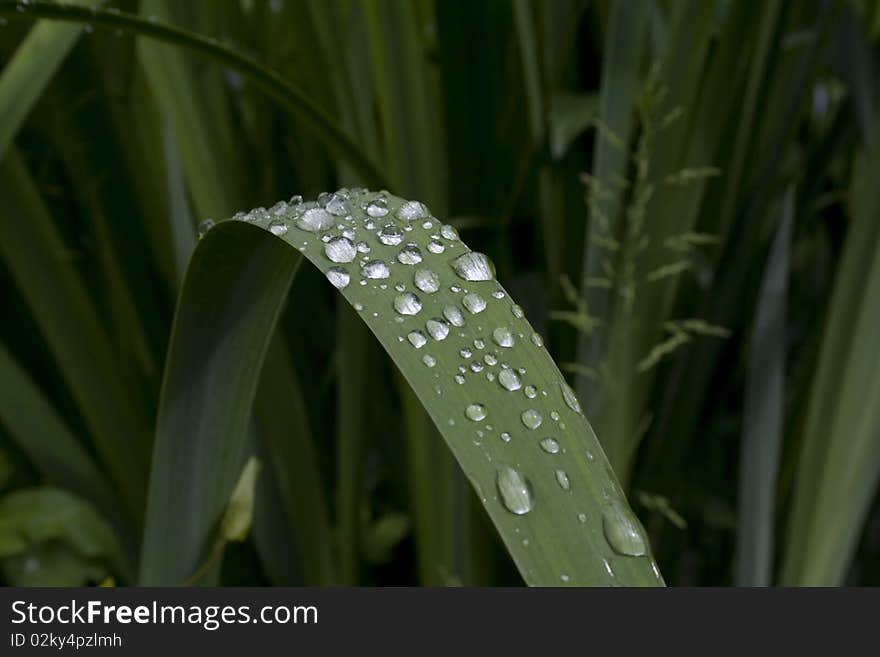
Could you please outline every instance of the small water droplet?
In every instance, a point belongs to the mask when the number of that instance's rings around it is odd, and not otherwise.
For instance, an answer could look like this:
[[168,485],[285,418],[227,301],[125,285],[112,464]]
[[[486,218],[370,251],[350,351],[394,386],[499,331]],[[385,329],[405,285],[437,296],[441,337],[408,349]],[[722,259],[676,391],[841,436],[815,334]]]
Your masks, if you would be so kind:
[[435,254],[442,254],[445,250],[445,246],[439,241],[435,239],[431,239],[427,245],[427,249],[430,253]]
[[214,219],[206,219],[199,223],[197,228],[198,236],[201,239],[215,224]]
[[288,226],[284,221],[280,220],[274,220],[268,224],[268,230],[274,235],[280,237],[284,235],[288,232]]
[[646,542],[639,522],[630,509],[615,501],[603,511],[603,531],[610,546],[616,553],[626,556],[642,556],[646,554],[647,550]]
[[560,578],[562,582],[567,583],[570,581],[570,576],[564,573],[560,575]]
[[481,404],[475,403],[467,406],[465,413],[467,418],[473,421],[480,421],[486,418],[487,414],[485,407]]
[[500,290],[497,290],[492,293],[492,297],[496,299],[502,299],[506,296],[505,295],[504,291],[499,289]]
[[521,420],[524,425],[531,430],[535,430],[541,426],[543,419],[540,413],[534,409],[527,409],[521,413]]
[[350,281],[350,276],[348,272],[341,267],[332,267],[326,271],[327,280],[335,287],[338,289],[343,289],[349,285]]
[[401,249],[397,255],[397,259],[401,264],[410,265],[414,265],[422,262],[423,258],[422,254],[417,245],[413,243],[409,243]]
[[487,353],[483,359],[487,366],[495,366],[497,363],[497,357],[493,354]]
[[330,229],[333,225],[334,219],[332,215],[322,208],[310,208],[296,218],[295,222],[298,228],[305,231],[314,233],[321,232]]
[[498,374],[498,380],[501,386],[510,391],[518,390],[521,386],[521,380],[518,374],[511,369],[502,369]]
[[464,326],[465,322],[462,312],[456,306],[449,305],[444,308],[443,313],[444,318],[453,326],[458,327]]
[[460,350],[459,353],[462,358],[469,358],[472,356],[472,352],[469,348],[465,347]]
[[498,327],[493,332],[493,341],[499,346],[505,348],[509,348],[513,346],[515,341],[513,334],[508,327]]
[[447,337],[450,331],[449,325],[444,321],[438,318],[432,318],[426,322],[426,329],[428,333],[434,340],[441,341]]
[[415,315],[419,313],[422,307],[420,299],[413,292],[406,292],[396,296],[393,302],[393,305],[395,309],[399,314],[409,316]]
[[470,369],[475,373],[477,373],[481,372],[484,368],[483,364],[481,362],[477,361],[473,361],[470,365]]
[[482,253],[470,251],[452,260],[451,264],[453,269],[458,276],[464,280],[473,282],[493,280],[495,275],[494,265],[488,257]]
[[417,349],[421,348],[427,343],[427,339],[425,335],[420,331],[411,331],[407,337],[408,341]]
[[511,309],[513,315],[518,319],[524,318],[524,312],[521,306],[517,305],[513,305]]
[[423,356],[422,361],[428,368],[433,368],[436,364],[436,359],[432,356],[427,354]]
[[587,519],[587,515],[584,513],[579,513],[577,517],[579,522],[582,523],[586,523]]
[[392,224],[388,224],[381,229],[378,234],[379,241],[383,244],[389,246],[395,246],[400,244],[403,240],[403,234],[398,227]]
[[476,293],[467,293],[462,299],[462,303],[467,310],[472,314],[478,314],[486,309],[486,301]]
[[559,452],[560,448],[558,442],[554,438],[550,437],[546,437],[540,441],[540,447],[546,452],[550,454],[555,454]]
[[407,201],[399,207],[395,214],[396,218],[406,221],[412,221],[426,217],[428,214],[427,208],[421,203],[417,201]]
[[361,271],[363,277],[369,279],[384,279],[390,277],[390,271],[388,266],[383,260],[371,260],[364,264]]
[[461,385],[465,383],[465,377],[460,374],[456,374],[454,378],[457,384]]
[[416,287],[423,292],[428,294],[432,294],[438,291],[440,283],[438,275],[429,269],[420,269],[415,272],[413,280]]
[[440,231],[442,237],[448,240],[454,241],[460,239],[457,230],[452,226],[447,224],[442,226]]
[[357,253],[356,247],[351,240],[345,237],[335,237],[328,241],[324,247],[324,251],[327,258],[333,262],[338,263],[349,263],[354,259]]
[[556,480],[560,487],[565,491],[569,491],[571,487],[570,485],[570,481],[566,472],[560,468],[555,471]]
[[543,347],[544,344],[543,339],[539,334],[533,333],[531,337],[531,342],[537,347]]
[[534,505],[534,501],[531,484],[527,478],[514,468],[505,465],[499,468],[496,475],[496,486],[503,504],[508,511],[517,515],[523,515],[531,511]]
[[510,433],[506,432],[502,432],[499,437],[505,442],[510,442],[512,438]]
[[364,241],[359,241],[356,246],[357,252],[364,254],[371,252],[371,247]]
[[534,399],[537,395],[537,389],[532,385],[527,385],[524,389],[524,395],[530,399]]
[[567,406],[576,413],[581,414],[581,407],[577,398],[573,390],[565,383],[561,383],[563,398]]
[[367,215],[374,218],[378,218],[383,217],[388,214],[387,201],[386,199],[380,197],[370,202],[367,207],[366,210]]

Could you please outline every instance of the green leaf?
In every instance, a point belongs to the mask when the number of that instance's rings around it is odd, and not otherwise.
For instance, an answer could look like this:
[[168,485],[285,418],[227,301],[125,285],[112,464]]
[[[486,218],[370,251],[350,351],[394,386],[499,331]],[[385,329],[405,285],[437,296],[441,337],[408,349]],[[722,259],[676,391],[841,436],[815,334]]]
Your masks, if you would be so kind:
[[257,458],[251,457],[246,464],[233,491],[224,515],[221,526],[223,538],[227,541],[241,542],[247,537],[253,521],[255,493],[257,478],[261,466]]
[[[193,571],[209,547],[211,530],[223,511],[217,500],[227,499],[241,463],[248,420],[260,370],[300,251],[323,272],[351,280],[342,292],[391,357],[444,438],[478,494],[525,580],[535,585],[656,585],[662,581],[648,550],[645,537],[571,391],[541,341],[505,291],[490,276],[491,266],[433,219],[398,219],[402,199],[355,191],[334,200],[345,203],[353,219],[334,218],[315,204],[288,208],[280,217],[256,211],[241,221],[224,222],[210,230],[197,247],[189,267],[178,306],[159,416],[141,575],[144,584],[166,584],[180,581]],[[343,222],[371,251],[351,264],[334,264],[323,252],[330,247],[301,226],[312,220],[320,220],[325,230]],[[387,245],[377,237],[387,223],[397,229],[407,242]],[[335,260],[350,262],[355,256],[353,244],[340,240]],[[365,213],[382,214],[381,197],[386,200],[388,213],[377,221]],[[421,299],[417,302],[394,287],[401,286]],[[291,309],[307,312],[293,296]],[[444,250],[426,248],[433,238]],[[424,273],[414,280],[418,270],[431,270],[437,278]],[[447,307],[459,310],[463,323]]]

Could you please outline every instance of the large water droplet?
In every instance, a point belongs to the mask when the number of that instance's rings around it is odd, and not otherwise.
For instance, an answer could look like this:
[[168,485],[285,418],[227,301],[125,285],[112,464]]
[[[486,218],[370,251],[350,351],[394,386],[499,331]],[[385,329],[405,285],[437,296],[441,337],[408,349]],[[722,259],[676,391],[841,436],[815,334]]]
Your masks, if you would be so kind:
[[348,263],[352,261],[358,253],[353,242],[349,239],[345,237],[334,237],[324,245],[324,251],[327,258],[333,262],[338,263]]
[[561,488],[565,491],[570,491],[570,481],[566,472],[561,469],[557,469],[555,472],[557,482]]
[[390,271],[388,266],[384,261],[378,260],[372,260],[363,265],[361,272],[363,277],[369,279],[384,279],[390,277]]
[[503,504],[508,511],[517,515],[523,515],[531,511],[534,505],[534,501],[531,484],[527,478],[514,468],[504,465],[499,468],[496,475],[496,486]]
[[323,208],[310,208],[296,218],[295,222],[298,228],[313,233],[325,231],[332,227],[334,220],[333,216]]
[[487,414],[485,407],[481,404],[475,403],[467,406],[465,413],[467,418],[473,421],[480,421],[486,418]]
[[518,374],[513,369],[505,368],[498,373],[498,381],[502,387],[509,391],[513,391],[518,390],[521,386],[521,380]]
[[417,349],[421,348],[427,343],[427,339],[425,335],[420,331],[411,331],[407,337],[408,341]]
[[269,223],[268,228],[269,232],[276,236],[280,237],[284,235],[288,232],[288,227],[285,221],[279,220],[274,220]]
[[344,197],[337,193],[332,195],[325,205],[325,209],[331,214],[338,217],[342,217],[349,214],[349,209]]
[[460,239],[457,230],[452,226],[447,224],[442,226],[440,231],[442,237],[448,240],[454,241]]
[[452,326],[459,327],[464,326],[465,322],[463,314],[457,307],[449,305],[444,308],[443,313],[445,318]]
[[428,269],[420,269],[415,272],[413,280],[416,287],[423,292],[428,294],[432,294],[438,291],[440,286],[439,275]]
[[527,409],[521,413],[521,421],[528,429],[535,430],[541,426],[543,419],[540,413],[534,409]]
[[555,454],[559,452],[560,448],[558,443],[553,437],[547,437],[542,439],[539,444],[544,451],[550,454]]
[[562,392],[565,403],[573,412],[580,414],[581,412],[581,407],[575,394],[567,384],[561,383]]
[[397,218],[406,221],[411,221],[428,216],[427,208],[421,203],[417,201],[407,201],[401,205],[395,213]]
[[434,340],[441,341],[447,337],[450,331],[449,325],[444,321],[438,318],[432,318],[426,322],[426,329],[428,333]]
[[641,556],[646,554],[647,550],[646,542],[639,522],[632,511],[618,503],[613,503],[603,511],[603,531],[608,542],[612,549],[619,554],[627,556]]
[[375,218],[383,217],[388,214],[387,201],[385,198],[377,198],[369,203],[366,209],[368,216]]
[[513,346],[515,341],[513,334],[508,327],[498,327],[493,332],[493,340],[499,347],[509,348]]
[[467,293],[462,299],[462,303],[471,314],[477,314],[486,309],[486,301],[476,293]]
[[335,287],[338,289],[343,289],[349,285],[350,279],[349,273],[344,269],[340,267],[331,267],[326,273],[327,280]]
[[393,302],[393,305],[395,309],[399,314],[409,316],[415,315],[419,313],[422,307],[420,299],[413,292],[406,292],[396,296]]
[[400,244],[403,240],[403,234],[399,228],[392,224],[388,224],[379,231],[378,236],[381,243],[388,246],[395,246]]
[[490,259],[484,254],[477,252],[468,252],[452,260],[451,265],[456,274],[461,278],[467,281],[486,281],[493,280],[495,275],[494,266]]
[[421,252],[417,245],[413,243],[409,243],[401,249],[397,255],[397,259],[401,264],[410,265],[414,265],[422,262],[423,257]]

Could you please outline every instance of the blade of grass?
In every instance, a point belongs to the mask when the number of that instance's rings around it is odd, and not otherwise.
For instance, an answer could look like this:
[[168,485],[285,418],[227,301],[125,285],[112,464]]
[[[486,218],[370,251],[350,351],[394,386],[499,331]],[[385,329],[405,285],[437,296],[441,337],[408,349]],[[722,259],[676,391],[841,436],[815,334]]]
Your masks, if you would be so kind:
[[341,130],[332,119],[300,90],[269,69],[215,40],[159,22],[152,22],[115,9],[93,9],[33,0],[26,5],[11,0],[0,0],[0,15],[49,19],[102,26],[129,31],[139,36],[145,36],[202,53],[218,63],[246,76],[256,85],[304,122],[335,152],[351,164],[367,183],[382,187],[388,187],[385,177],[374,163],[364,154],[355,141]]
[[771,585],[774,547],[773,537],[777,479],[785,408],[786,321],[787,284],[794,210],[794,188],[788,188],[781,206],[782,218],[772,247],[769,253],[756,311],[749,352],[739,481],[737,549],[735,582],[742,586],[766,586]]
[[[552,359],[496,281],[461,281],[450,265],[450,259],[470,252],[459,240],[446,238],[444,254],[424,252],[421,267],[430,267],[439,277],[436,293],[421,292],[423,309],[416,316],[395,314],[393,300],[398,293],[382,279],[349,284],[342,292],[390,355],[458,459],[528,584],[654,585],[662,583],[641,530],[591,430]],[[268,233],[270,217],[252,216],[253,222],[225,222],[208,231],[194,253],[179,302],[159,416],[142,570],[143,583],[166,583],[180,581],[197,565],[221,510],[216,503],[232,485],[245,437],[246,422],[263,358],[299,251],[325,273],[334,265],[323,253],[325,244],[294,224],[302,209],[289,209],[287,231],[280,239]],[[392,272],[387,282],[412,287],[415,268],[395,261],[400,247],[383,244],[373,231],[361,228],[369,219],[363,209],[379,196],[368,193],[351,198],[349,227]],[[465,345],[496,355],[539,391],[534,398],[508,390],[495,379],[470,372],[462,385],[455,381]],[[450,328],[447,340],[428,339],[423,349],[414,348],[406,336],[412,331],[428,331],[425,319],[442,316],[445,306],[463,307],[462,292],[449,289],[457,284],[488,301],[479,316],[464,310],[465,326]],[[396,220],[399,228],[410,227],[407,240],[427,240],[433,229]],[[389,213],[383,221],[395,216],[403,200],[387,196]],[[564,450],[555,451],[551,443],[539,444],[549,433]],[[513,347],[500,346],[507,341],[502,327],[511,327]],[[483,421],[475,410],[465,410],[478,403],[487,414]],[[530,429],[541,417],[541,431]],[[501,431],[512,435],[509,442],[501,438]]]
[[122,492],[130,511],[137,517],[142,511],[146,482],[150,419],[142,400],[118,367],[119,359],[81,279],[25,166],[15,152],[9,152],[0,169],[0,193],[7,204],[0,218],[0,251],[41,329],[62,374],[88,426],[97,449],[113,480]]

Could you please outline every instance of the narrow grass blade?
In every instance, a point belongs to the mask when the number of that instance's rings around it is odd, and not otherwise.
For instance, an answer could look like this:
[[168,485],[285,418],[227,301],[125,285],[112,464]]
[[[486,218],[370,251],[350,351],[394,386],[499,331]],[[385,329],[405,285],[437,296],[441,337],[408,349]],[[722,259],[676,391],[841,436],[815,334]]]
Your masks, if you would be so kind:
[[788,188],[781,209],[782,216],[773,245],[769,253],[753,326],[749,354],[739,482],[737,549],[735,582],[744,586],[768,586],[772,580],[774,544],[773,538],[777,479],[785,410],[786,308],[787,284],[794,210],[794,188]]
[[98,453],[133,514],[141,514],[146,487],[150,419],[143,400],[120,370],[118,358],[103,324],[70,257],[70,253],[55,227],[26,168],[14,152],[9,152],[0,168],[0,193],[6,204],[0,218],[0,252],[38,323],[61,372],[89,428]]
[[853,223],[849,230],[829,309],[817,368],[814,378],[789,520],[787,545],[783,565],[782,582],[791,585],[839,585],[843,582],[880,476],[880,352],[876,347],[876,333],[880,320],[880,228],[880,196],[876,182],[880,173],[880,148],[859,160],[851,192]]
[[[223,223],[210,230],[197,247],[180,297],[160,412],[142,571],[143,583],[171,583],[184,578],[199,561],[222,510],[215,501],[226,497],[236,474],[259,372],[299,249],[337,285],[392,358],[446,440],[481,499],[527,583],[545,585],[656,585],[662,582],[637,519],[633,515],[574,396],[537,335],[494,278],[482,256],[470,252],[447,227],[440,231],[435,219],[406,220],[398,216],[403,202],[395,197],[356,192],[337,196],[353,219],[337,220],[319,206],[292,206],[281,220],[254,212],[247,221]],[[338,234],[332,244],[323,242],[307,229],[328,229],[341,221],[371,248],[368,256],[357,256],[352,243]],[[425,246],[432,238],[444,248],[442,254]],[[389,237],[399,231],[413,246]],[[406,209],[420,215],[424,211],[411,205]]]

